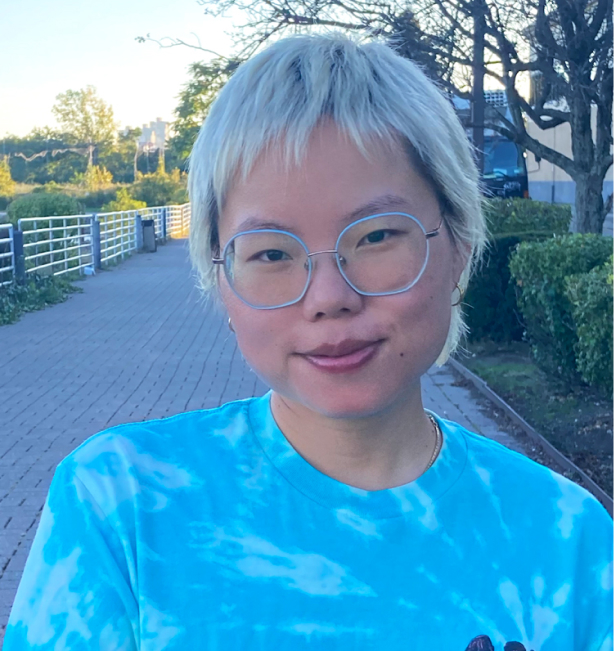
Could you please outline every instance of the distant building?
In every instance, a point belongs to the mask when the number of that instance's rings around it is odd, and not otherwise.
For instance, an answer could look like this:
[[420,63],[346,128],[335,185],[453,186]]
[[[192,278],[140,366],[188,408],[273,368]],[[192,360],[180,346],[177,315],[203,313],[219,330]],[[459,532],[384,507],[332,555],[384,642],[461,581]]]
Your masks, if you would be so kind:
[[158,150],[164,151],[166,143],[169,137],[170,127],[169,123],[157,117],[156,121],[149,122],[149,125],[144,124],[142,128],[142,134],[138,141],[139,149],[151,152]]

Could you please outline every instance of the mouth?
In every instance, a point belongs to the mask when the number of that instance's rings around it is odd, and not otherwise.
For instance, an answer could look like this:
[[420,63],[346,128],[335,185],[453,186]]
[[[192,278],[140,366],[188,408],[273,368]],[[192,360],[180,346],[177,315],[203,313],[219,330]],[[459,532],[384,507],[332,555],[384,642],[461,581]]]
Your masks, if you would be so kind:
[[364,366],[373,359],[379,350],[384,340],[368,341],[346,340],[336,344],[325,344],[301,356],[313,366],[321,370],[333,373],[342,373],[356,370]]

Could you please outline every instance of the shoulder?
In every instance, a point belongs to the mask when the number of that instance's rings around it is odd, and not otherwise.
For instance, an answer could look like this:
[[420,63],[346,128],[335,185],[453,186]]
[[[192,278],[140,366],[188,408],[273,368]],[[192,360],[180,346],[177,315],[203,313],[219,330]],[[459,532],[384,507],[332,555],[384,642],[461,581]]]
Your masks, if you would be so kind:
[[88,464],[94,459],[109,453],[117,453],[130,457],[133,462],[137,461],[139,455],[160,453],[168,457],[184,455],[188,457],[196,452],[195,448],[222,442],[231,446],[237,442],[249,429],[247,415],[248,406],[253,399],[248,399],[228,403],[218,408],[185,412],[167,418],[123,424],[102,431],[88,438],[66,458],[81,465]]
[[490,439],[469,431],[458,424],[443,420],[443,424],[448,434],[465,440],[467,459],[464,475],[468,486],[488,500],[497,502],[497,508],[502,515],[507,514],[517,522],[524,521],[534,527],[547,526],[553,527],[562,539],[581,537],[588,531],[600,530],[607,538],[611,538],[612,521],[606,510],[592,494],[582,487],[558,473]]
[[195,488],[202,485],[207,469],[231,462],[235,449],[249,432],[248,407],[253,398],[229,403],[215,409],[187,412],[163,419],[124,424],[100,432],[90,437],[65,458],[59,465],[54,480],[55,485],[78,482],[97,500],[120,502],[134,499],[141,495],[156,495]]

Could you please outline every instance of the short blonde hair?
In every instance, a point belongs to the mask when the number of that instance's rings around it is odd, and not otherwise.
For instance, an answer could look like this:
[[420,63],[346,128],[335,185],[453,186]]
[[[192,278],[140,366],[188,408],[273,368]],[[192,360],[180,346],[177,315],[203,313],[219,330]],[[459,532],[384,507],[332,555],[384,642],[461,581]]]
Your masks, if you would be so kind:
[[[344,35],[335,33],[324,35],[299,35],[279,40],[243,64],[220,92],[202,127],[190,157],[189,190],[192,206],[190,252],[202,289],[209,294],[216,286],[216,274],[211,258],[219,254],[218,219],[229,186],[236,177],[245,178],[262,152],[271,144],[280,146],[288,161],[300,162],[311,133],[324,118],[332,119],[366,155],[372,139],[401,142],[413,153],[422,173],[432,185],[442,205],[445,223],[456,245],[471,252],[459,284],[465,289],[474,264],[481,254],[485,240],[485,226],[482,214],[477,172],[470,143],[450,103],[415,64],[399,55],[387,45],[375,41],[359,43]],[[460,306],[454,306],[446,343],[436,363],[443,364],[458,344],[465,329]]]

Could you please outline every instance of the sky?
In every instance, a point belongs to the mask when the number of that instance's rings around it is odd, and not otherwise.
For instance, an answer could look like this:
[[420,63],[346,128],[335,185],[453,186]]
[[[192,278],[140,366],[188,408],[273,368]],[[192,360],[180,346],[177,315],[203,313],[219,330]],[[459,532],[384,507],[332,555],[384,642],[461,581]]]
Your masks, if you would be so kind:
[[57,95],[70,89],[77,90],[93,84],[102,99],[112,106],[119,127],[138,127],[157,119],[172,120],[178,94],[189,78],[187,68],[191,62],[206,60],[211,56],[186,47],[161,48],[155,42],[137,43],[136,37],[150,35],[154,38],[173,37],[196,43],[196,34],[204,47],[226,55],[232,52],[232,41],[226,34],[232,27],[231,20],[208,18],[196,0],[101,0],[0,0],[0,22],[2,34],[2,51],[0,63],[0,138],[10,135],[24,136],[36,127],[57,126],[51,110]]

